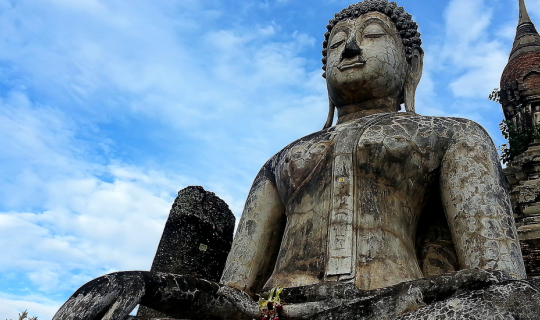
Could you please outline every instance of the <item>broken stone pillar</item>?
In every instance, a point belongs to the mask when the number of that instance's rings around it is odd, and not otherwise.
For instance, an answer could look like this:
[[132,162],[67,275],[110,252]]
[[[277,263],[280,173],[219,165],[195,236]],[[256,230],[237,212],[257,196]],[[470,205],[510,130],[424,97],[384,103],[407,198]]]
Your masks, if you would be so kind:
[[[227,256],[231,248],[235,223],[235,218],[227,204],[213,193],[206,191],[201,186],[190,186],[178,192],[178,195],[173,204],[160,241],[152,266],[150,271],[186,275],[217,282],[221,279]],[[167,316],[152,309],[140,305],[137,316],[144,319],[161,318],[167,318]]]

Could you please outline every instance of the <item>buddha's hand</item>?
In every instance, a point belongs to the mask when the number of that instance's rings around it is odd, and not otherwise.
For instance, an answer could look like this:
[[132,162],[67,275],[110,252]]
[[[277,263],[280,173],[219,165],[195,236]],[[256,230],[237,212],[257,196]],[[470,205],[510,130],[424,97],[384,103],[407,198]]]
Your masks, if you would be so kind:
[[[298,319],[308,319],[317,314],[333,309],[345,303],[357,302],[357,299],[329,299],[321,301],[298,303],[291,303],[283,305],[279,310],[277,310],[278,319],[287,319],[291,320]],[[218,291],[217,294],[225,298],[236,310],[253,319],[258,319],[265,318],[259,307],[259,303],[254,301],[248,294],[243,291],[227,286],[221,286]],[[227,317],[223,319],[246,319],[241,317],[235,316],[237,317]],[[273,317],[266,317],[271,319]]]
[[253,300],[251,298],[248,294],[243,291],[227,286],[221,286],[216,294],[223,297],[239,311],[244,314],[250,317],[255,319],[260,318],[261,314],[259,308],[259,304]]
[[137,305],[145,293],[145,278],[148,272],[140,271],[131,271],[127,272],[118,272],[105,275],[88,282],[77,290],[62,306],[54,316],[52,320],[121,320],[126,319],[131,312]]

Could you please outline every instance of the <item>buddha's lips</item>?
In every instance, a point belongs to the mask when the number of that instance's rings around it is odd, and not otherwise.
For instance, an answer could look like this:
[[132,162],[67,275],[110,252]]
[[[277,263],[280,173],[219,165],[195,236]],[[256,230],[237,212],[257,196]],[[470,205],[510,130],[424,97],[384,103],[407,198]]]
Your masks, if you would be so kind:
[[337,68],[341,71],[352,68],[360,67],[366,64],[366,60],[358,59],[353,60],[355,61],[343,61],[339,64]]

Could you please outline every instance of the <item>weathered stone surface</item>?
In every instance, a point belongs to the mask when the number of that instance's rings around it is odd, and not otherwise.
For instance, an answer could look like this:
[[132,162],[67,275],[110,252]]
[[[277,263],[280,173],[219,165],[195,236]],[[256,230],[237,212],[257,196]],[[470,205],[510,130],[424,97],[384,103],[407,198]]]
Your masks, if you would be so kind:
[[124,272],[122,273],[110,274],[95,279],[87,283],[77,290],[61,307],[54,316],[52,320],[90,320],[97,319],[110,320],[125,319],[141,300],[145,293],[146,275],[142,272]]
[[526,203],[533,202],[537,201],[540,194],[540,180],[532,180],[530,181],[526,181],[522,184],[516,189],[519,193],[519,196],[518,201],[521,203]]
[[[522,249],[523,249],[523,245],[522,240],[540,239],[540,224],[533,224],[531,225],[523,225],[518,228],[518,234],[520,241]],[[526,257],[524,257],[524,260],[526,260]]]
[[286,305],[283,314],[295,318],[326,320],[327,319],[357,319],[368,320],[383,319],[387,320],[426,319],[537,319],[540,312],[540,295],[537,284],[534,280],[524,281],[513,280],[501,272],[488,272],[480,270],[465,270],[450,274],[440,275],[426,279],[416,280],[395,285],[387,288],[366,291],[358,290],[353,284],[324,284],[287,289],[283,293],[283,300],[298,306]]
[[504,170],[505,175],[510,183],[510,197],[517,226],[520,227],[524,225],[527,218],[532,218],[540,216],[540,207],[539,203],[540,189],[540,146],[533,145],[523,153],[517,156]]
[[[504,88],[504,102],[510,104],[514,101],[518,102],[524,98],[540,94],[540,46],[539,46],[536,51],[525,52],[517,56],[508,63],[501,78],[501,88]],[[514,89],[511,84],[515,82]]]
[[[226,203],[213,193],[206,191],[201,186],[191,186],[179,191],[172,207],[167,221],[151,268],[152,272],[168,273],[191,276],[216,282],[221,278],[226,259],[231,247],[235,222],[235,218]],[[152,318],[167,317],[165,315],[141,305],[137,314],[140,317]]]
[[[518,236],[523,254],[525,268],[528,277],[540,277],[540,201],[539,197],[540,193],[540,180],[539,176],[540,152],[540,147],[533,145],[526,151],[514,159],[505,170],[506,175],[511,183],[511,201],[516,221]],[[520,171],[520,175],[514,174]]]
[[464,270],[458,272],[407,282],[384,288],[372,290],[360,290],[352,284],[338,283],[323,283],[314,285],[284,289],[280,297],[285,304],[281,316],[287,319],[356,319],[360,320],[423,319],[537,319],[540,311],[540,294],[536,280],[517,281],[500,271]]
[[[520,241],[522,250],[524,257],[526,270],[529,277],[540,277],[540,237],[534,237],[536,238],[531,237],[530,239],[525,239]],[[540,232],[538,229],[535,231]]]
[[[503,269],[521,279],[525,274],[508,197],[502,181],[502,174],[495,149],[485,131],[471,121],[461,119],[428,117],[405,113],[388,113],[366,116],[316,133],[295,142],[280,152],[267,163],[255,181],[242,216],[222,281],[240,289],[250,288],[256,292],[258,270],[264,270],[263,259],[245,260],[245,256],[264,257],[273,249],[278,252],[274,269],[263,289],[267,290],[278,285],[290,287],[319,283],[330,280],[326,265],[329,244],[339,238],[328,238],[328,230],[333,227],[329,213],[336,192],[334,186],[343,184],[339,179],[350,180],[356,191],[349,193],[356,205],[351,227],[355,247],[345,253],[354,260],[353,280],[359,289],[374,289],[425,276],[419,268],[415,236],[418,221],[446,215],[446,231],[452,234],[448,260],[453,255],[457,257],[459,268]],[[352,171],[348,177],[335,171],[335,159],[336,148],[342,138],[350,144]],[[281,246],[265,242],[275,238],[266,232],[275,232],[279,228],[285,228]],[[288,219],[285,227],[276,222],[281,219]],[[434,261],[434,265],[447,265],[445,261]],[[269,203],[276,203],[271,207],[262,207]],[[434,201],[430,206],[426,206],[427,201]],[[275,215],[262,215],[266,211]]]
[[521,206],[521,210],[524,216],[523,220],[522,220],[524,224],[525,224],[528,218],[536,218],[540,216],[540,203],[534,202],[532,203],[526,203],[519,205]]
[[193,276],[217,282],[221,276],[226,258],[232,243],[235,219],[227,204],[213,193],[206,191],[201,186],[191,186],[179,191],[172,207],[161,238],[151,269],[154,272],[172,273]]
[[517,27],[516,34],[512,50],[510,54],[509,61],[502,74],[500,84],[500,96],[505,118],[515,124],[518,129],[532,129],[540,120],[540,77],[540,37],[534,25],[530,19],[526,9],[524,0],[519,0],[520,4],[519,22]]
[[217,294],[220,287],[217,283],[190,276],[144,271],[129,271],[108,274],[90,281],[77,290],[59,310],[52,320],[125,320],[137,304],[149,307],[165,315],[156,318],[195,319],[234,319],[230,317],[236,312],[229,302],[223,297]]
[[[315,285],[285,289],[281,296],[285,304],[281,315],[288,319],[356,319],[361,320],[392,319],[535,319],[540,309],[540,297],[538,285],[534,280],[517,281],[502,272],[491,272],[480,270],[464,270],[454,273],[401,283],[390,287],[371,290],[360,290],[350,283],[324,283]],[[120,313],[125,303],[132,305],[141,294],[144,283],[147,288],[159,288],[152,295],[143,295],[141,303],[157,307],[164,312],[182,319],[187,316],[191,319],[250,319],[257,316],[258,304],[243,292],[208,281],[185,276],[145,272],[126,272],[107,275],[94,280],[79,289],[67,303],[77,309],[77,314],[56,314],[55,319],[76,320],[98,319],[143,319],[139,317],[128,317],[124,313]],[[101,296],[102,287],[112,288],[130,293],[131,300],[118,302],[110,305],[111,299],[117,292],[111,292],[111,296]],[[234,308],[245,311],[249,316],[242,317],[234,313]],[[88,317],[92,312],[98,314],[97,318]]]
[[[540,124],[540,37],[527,12],[524,0],[520,0],[520,16],[515,39],[508,63],[501,77],[501,101],[506,120],[510,121],[519,130],[532,130]],[[536,253],[540,248],[540,243],[535,239],[540,239],[540,141],[535,140],[526,151],[514,158],[512,162],[508,164],[505,173],[510,183],[510,197],[516,221],[518,235],[524,255],[526,269],[529,277],[539,276],[540,264],[540,257]]]
[[434,222],[433,220],[423,219],[417,230],[416,243],[417,253],[419,262],[423,275],[427,277],[452,272],[460,269],[458,259],[449,228],[447,224],[439,214],[439,220]]
[[[418,25],[412,20],[412,16],[406,12],[402,7],[398,7],[396,2],[381,1],[361,1],[344,9],[340,12],[335,14],[335,18],[330,20],[326,27],[328,31],[324,36],[322,55],[323,70],[327,71],[327,59],[329,46],[331,48],[330,39],[331,33],[338,22],[350,18],[356,18],[369,12],[378,12],[387,16],[393,23],[400,35],[400,40],[404,47],[409,62],[414,59],[414,52],[419,49],[422,43],[418,29]],[[414,105],[406,105],[415,101],[405,101],[407,111],[414,111]],[[326,71],[322,76],[326,78]]]
[[518,282],[516,280],[479,290],[467,290],[462,294],[454,296],[449,299],[427,306],[416,311],[396,318],[396,320],[417,320],[440,319],[450,320],[473,319],[477,320],[528,319],[538,319],[540,311],[538,287],[531,284],[526,281]]

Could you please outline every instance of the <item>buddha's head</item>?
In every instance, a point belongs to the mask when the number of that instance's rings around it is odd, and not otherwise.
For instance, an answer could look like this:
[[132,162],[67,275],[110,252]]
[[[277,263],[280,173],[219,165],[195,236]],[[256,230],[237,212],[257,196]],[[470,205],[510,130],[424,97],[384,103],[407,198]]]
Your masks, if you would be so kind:
[[407,111],[414,112],[414,95],[422,73],[423,57],[420,35],[417,31],[418,26],[405,11],[394,2],[383,0],[367,0],[352,5],[336,14],[334,19],[329,21],[323,44],[323,75],[326,79],[330,103],[330,112],[326,127],[332,124],[334,106],[338,108],[349,105],[357,105],[369,101],[377,101],[371,106],[376,107],[378,103],[399,111],[403,102]]

